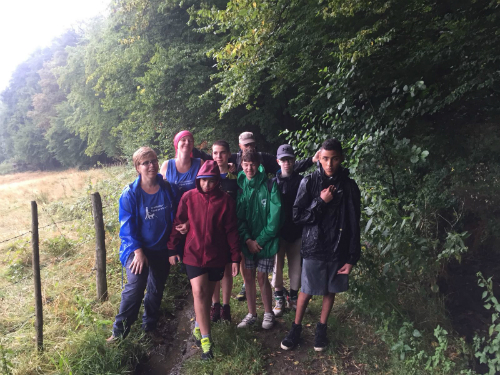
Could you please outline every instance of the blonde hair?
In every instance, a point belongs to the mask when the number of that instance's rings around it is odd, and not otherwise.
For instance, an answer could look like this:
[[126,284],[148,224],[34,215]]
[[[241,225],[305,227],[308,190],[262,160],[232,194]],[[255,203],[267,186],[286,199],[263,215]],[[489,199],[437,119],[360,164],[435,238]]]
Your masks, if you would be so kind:
[[151,155],[152,156],[157,157],[157,155],[155,151],[151,148],[146,146],[143,146],[134,152],[133,157],[133,162],[136,169],[137,169],[141,161]]

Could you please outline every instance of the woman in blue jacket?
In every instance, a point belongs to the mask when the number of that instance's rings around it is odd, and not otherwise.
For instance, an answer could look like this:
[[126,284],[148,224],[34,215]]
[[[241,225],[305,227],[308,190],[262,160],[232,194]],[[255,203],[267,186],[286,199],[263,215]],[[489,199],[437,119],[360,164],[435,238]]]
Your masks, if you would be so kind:
[[[158,172],[159,166],[156,153],[150,147],[141,147],[133,155],[133,162],[138,174],[137,179],[123,190],[119,203],[120,237],[121,241],[120,254],[120,260],[126,271],[128,281],[123,291],[119,312],[115,319],[112,336],[107,341],[128,335],[131,326],[137,319],[142,300],[144,299],[144,311],[142,328],[146,331],[154,330],[158,321],[160,304],[170,267],[168,260],[167,242],[171,231],[178,195],[176,188],[171,186]],[[148,290],[144,298],[144,289]]]

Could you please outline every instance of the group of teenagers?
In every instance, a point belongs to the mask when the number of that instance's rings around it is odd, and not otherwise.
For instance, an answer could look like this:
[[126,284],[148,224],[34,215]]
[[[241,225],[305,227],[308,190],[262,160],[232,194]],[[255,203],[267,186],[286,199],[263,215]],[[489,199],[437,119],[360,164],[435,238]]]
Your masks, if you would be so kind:
[[[271,329],[286,306],[295,311],[295,319],[288,334],[281,342],[281,349],[288,350],[294,348],[300,340],[303,318],[311,297],[315,295],[323,297],[320,319],[316,326],[314,349],[322,352],[327,345],[327,321],[335,300],[335,295],[348,289],[348,275],[360,256],[360,190],[346,168],[342,167],[343,155],[341,143],[334,138],[325,140],[314,157],[296,161],[294,149],[288,144],[281,145],[274,155],[257,151],[253,132],[242,132],[239,137],[239,152],[231,154],[227,141],[214,141],[211,156],[194,147],[194,136],[188,131],[181,131],[174,138],[175,158],[164,162],[160,167],[156,153],[150,147],[141,147],[133,154],[133,162],[138,174],[137,179],[123,190],[119,203],[120,237],[120,260],[127,273],[127,283],[122,292],[120,307],[113,325],[112,341],[126,336],[137,318],[143,301],[144,310],[142,327],[146,332],[156,330],[163,291],[171,266],[182,261],[191,284],[196,318],[193,334],[196,343],[202,350],[201,359],[213,359],[211,331],[211,322],[231,320],[230,301],[234,278],[241,271],[244,281],[243,289],[238,295],[240,300],[247,299],[248,313],[236,327],[244,328],[256,325],[258,319],[256,306],[258,282],[264,309],[262,328]],[[288,262],[290,290],[284,289],[283,274],[285,255]],[[316,163],[318,169],[304,177],[300,175]],[[272,272],[275,306],[269,276]],[[222,306],[219,300],[222,286]]]

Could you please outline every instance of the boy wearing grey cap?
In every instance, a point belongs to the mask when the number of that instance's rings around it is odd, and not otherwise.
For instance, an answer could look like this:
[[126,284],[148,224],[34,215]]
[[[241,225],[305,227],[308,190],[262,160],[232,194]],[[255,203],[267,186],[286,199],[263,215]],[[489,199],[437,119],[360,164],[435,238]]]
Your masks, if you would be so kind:
[[273,179],[281,193],[282,199],[282,214],[285,218],[284,225],[280,231],[279,240],[279,250],[276,256],[272,284],[275,289],[275,305],[273,309],[275,316],[282,316],[285,306],[285,299],[283,283],[283,272],[285,253],[288,260],[288,269],[290,284],[289,307],[295,310],[297,305],[298,291],[301,284],[301,257],[300,253],[302,228],[293,222],[293,206],[302,177],[298,172],[294,170],[295,160],[295,155],[292,146],[284,144],[278,148],[276,158],[278,163],[281,168]]

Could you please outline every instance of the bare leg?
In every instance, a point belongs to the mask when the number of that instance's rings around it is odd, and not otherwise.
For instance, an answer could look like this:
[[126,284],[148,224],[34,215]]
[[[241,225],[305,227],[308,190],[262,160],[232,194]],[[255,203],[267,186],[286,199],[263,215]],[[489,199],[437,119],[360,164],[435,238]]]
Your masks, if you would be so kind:
[[195,314],[202,335],[206,335],[210,334],[210,307],[211,297],[216,283],[208,280],[208,274],[204,274],[190,280],[192,288]]
[[258,272],[257,277],[258,280],[265,312],[268,313],[272,312],[272,291],[270,283],[269,284],[268,274],[263,272]]
[[276,255],[274,267],[273,272],[273,276],[272,283],[275,289],[275,291],[279,291],[283,290],[283,271],[285,255],[285,245],[284,247],[285,241],[282,239],[280,239],[280,247],[279,251]]
[[335,293],[328,293],[323,296],[322,308],[321,312],[320,323],[325,324],[326,324],[331,311],[334,304],[335,298]]
[[[221,283],[222,282],[218,281],[215,283],[214,292],[212,296],[212,304],[219,303],[220,303],[220,291]],[[225,278],[225,275],[224,276]]]
[[[222,280],[222,282],[218,282],[220,286],[221,283],[222,285],[223,304],[228,304],[230,303],[231,293],[233,286],[232,267],[232,263],[228,263],[226,266],[224,276]],[[220,301],[220,296],[218,301],[219,303]],[[217,293],[219,293],[217,289]]]
[[306,294],[302,292],[300,292],[298,296],[297,305],[297,307],[295,319],[295,324],[301,324],[303,318],[307,307],[312,295]]
[[243,272],[243,276],[246,288],[248,310],[252,315],[256,315],[256,282],[255,278],[256,270],[254,269],[248,269],[244,268]]

